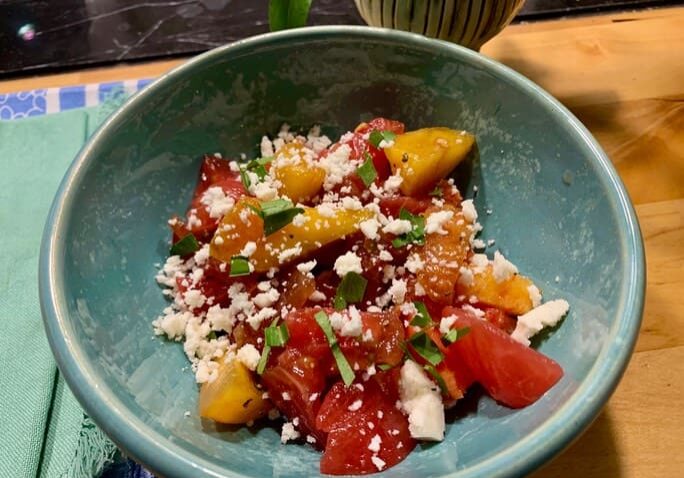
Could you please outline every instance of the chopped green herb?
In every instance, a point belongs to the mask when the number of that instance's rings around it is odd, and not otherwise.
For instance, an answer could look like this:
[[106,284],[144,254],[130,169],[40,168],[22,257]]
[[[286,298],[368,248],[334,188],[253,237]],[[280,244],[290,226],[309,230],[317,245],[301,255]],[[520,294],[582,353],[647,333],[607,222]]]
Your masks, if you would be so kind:
[[422,246],[425,242],[425,218],[420,215],[414,215],[402,207],[399,215],[399,219],[408,220],[412,226],[412,230],[397,237],[391,242],[395,248],[400,248],[409,244],[414,243]]
[[395,367],[393,365],[382,363],[383,364],[378,364],[377,367],[378,368],[382,371],[387,371]]
[[337,310],[342,310],[350,303],[357,303],[363,300],[368,281],[361,275],[355,272],[347,272],[337,288],[334,301],[334,305]]
[[443,359],[443,355],[428,335],[423,330],[413,335],[409,340],[410,343],[416,352],[427,361],[433,365],[438,365]]
[[282,324],[278,326],[270,326],[266,328],[264,332],[265,336],[265,342],[267,346],[274,347],[281,347],[285,345],[289,339],[289,333],[286,324]]
[[377,172],[374,165],[373,161],[368,152],[365,152],[365,159],[364,163],[356,170],[357,175],[361,178],[363,182],[366,187],[370,186],[375,180],[377,177]]
[[186,256],[200,249],[200,246],[194,234],[190,233],[175,243],[170,249],[170,255]]
[[340,348],[328,317],[324,311],[320,311],[315,314],[315,320],[323,331],[330,346],[333,355],[335,359],[343,381],[347,387],[351,385],[355,379],[355,375],[346,358]]
[[375,130],[370,133],[369,137],[369,141],[374,147],[379,148],[382,141],[391,142],[396,138],[396,134],[391,131],[383,131]]
[[470,327],[465,327],[460,329],[451,329],[448,333],[443,336],[446,341],[450,343],[454,343],[455,342],[466,335],[470,332]]
[[268,236],[288,225],[296,215],[304,212],[304,209],[295,207],[291,201],[286,199],[276,199],[271,201],[261,202],[259,208],[252,206],[248,206],[264,220],[264,235]]
[[291,28],[301,27],[306,25],[312,0],[269,0],[268,18],[269,24],[271,31],[276,31]]
[[423,302],[415,301],[413,303],[417,311],[416,315],[411,319],[410,325],[417,326],[422,328],[427,326],[432,323],[432,319],[424,303]]
[[217,335],[215,331],[212,330],[207,336],[208,341],[209,340],[213,340],[217,339]]
[[[271,345],[265,343],[261,353],[260,359],[258,363],[256,371],[258,375],[263,374],[266,364],[267,364],[271,349]],[[276,327],[279,321],[279,317],[275,317],[267,329]]]
[[446,383],[444,379],[434,366],[429,364],[425,364],[424,368],[434,379],[440,387],[442,394],[448,395],[448,389]]
[[251,181],[247,172],[253,172],[258,177],[259,181],[263,181],[266,176],[268,172],[264,166],[269,163],[273,160],[273,157],[265,157],[263,158],[258,158],[248,162],[245,166],[240,168],[240,176],[244,186],[247,190],[251,185]]
[[440,186],[436,186],[429,194],[429,196],[438,197],[442,197],[443,195],[443,191],[441,187]]
[[247,258],[243,256],[232,256],[230,263],[230,271],[229,273],[230,277],[235,277],[247,275],[251,274],[251,270],[249,262]]

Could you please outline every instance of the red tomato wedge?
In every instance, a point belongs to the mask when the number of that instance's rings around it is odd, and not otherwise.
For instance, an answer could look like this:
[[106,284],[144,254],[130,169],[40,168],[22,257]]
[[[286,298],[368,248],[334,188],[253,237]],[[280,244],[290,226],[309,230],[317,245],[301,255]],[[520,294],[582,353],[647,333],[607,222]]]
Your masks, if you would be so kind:
[[336,475],[374,473],[393,466],[403,460],[415,446],[415,441],[411,438],[408,428],[408,419],[396,408],[394,398],[385,393],[375,379],[371,379],[366,382],[347,387],[341,382],[335,383],[325,397],[316,420],[317,427],[329,433],[320,465],[321,473]]
[[473,379],[481,384],[492,398],[511,408],[522,408],[535,402],[563,377],[563,370],[555,361],[515,341],[504,332],[485,320],[481,320],[459,309],[446,307],[444,311],[445,316],[454,314],[458,317],[453,326],[457,328],[470,327],[470,332],[449,346],[445,362],[454,370],[462,374],[467,371],[471,373]]

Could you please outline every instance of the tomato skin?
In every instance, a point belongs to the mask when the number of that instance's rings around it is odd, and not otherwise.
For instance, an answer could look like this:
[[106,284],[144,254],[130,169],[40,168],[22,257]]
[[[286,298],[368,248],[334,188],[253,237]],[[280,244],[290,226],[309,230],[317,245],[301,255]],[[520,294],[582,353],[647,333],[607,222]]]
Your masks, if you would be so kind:
[[314,445],[318,448],[322,448],[327,439],[327,434],[323,431],[316,427],[316,417],[322,401],[322,394],[326,385],[325,379],[326,375],[325,370],[330,366],[326,360],[317,359],[303,354],[298,350],[293,348],[288,348],[278,356],[275,366],[268,366],[262,375],[262,383],[266,388],[269,394],[269,398],[279,410],[285,414],[289,419],[299,418],[299,429],[303,436],[310,435],[316,439]]
[[453,371],[470,371],[474,380],[481,384],[492,398],[511,408],[521,408],[532,404],[563,377],[563,370],[556,362],[538,352],[515,341],[507,334],[485,320],[481,320],[459,309],[446,307],[444,311],[445,315],[456,314],[458,318],[452,327],[459,328],[470,327],[470,332],[449,346],[445,361]]
[[202,224],[188,223],[185,227],[201,241],[206,242],[213,234],[220,218],[211,218],[201,199],[208,188],[216,186],[221,188],[227,196],[237,200],[247,194],[238,173],[231,170],[228,161],[209,155],[205,155],[200,170],[199,179],[196,187],[187,213],[188,217],[194,215]]
[[[335,383],[326,395],[316,420],[317,427],[328,432],[325,450],[320,463],[320,472],[333,475],[350,474],[365,474],[379,472],[378,467],[371,461],[374,455],[385,462],[383,469],[391,467],[403,460],[415,446],[415,442],[410,435],[407,418],[395,407],[394,397],[385,393],[382,385],[388,378],[381,374],[363,383],[361,389],[355,385],[346,388],[342,382]],[[369,450],[369,446],[376,435],[380,438],[379,449],[375,451]],[[358,409],[350,408],[358,399],[361,403]]]
[[405,209],[413,215],[421,214],[433,204],[429,198],[416,198],[409,196],[397,196],[395,197],[381,199],[379,205],[381,212],[387,216],[398,218],[400,213],[401,209]]

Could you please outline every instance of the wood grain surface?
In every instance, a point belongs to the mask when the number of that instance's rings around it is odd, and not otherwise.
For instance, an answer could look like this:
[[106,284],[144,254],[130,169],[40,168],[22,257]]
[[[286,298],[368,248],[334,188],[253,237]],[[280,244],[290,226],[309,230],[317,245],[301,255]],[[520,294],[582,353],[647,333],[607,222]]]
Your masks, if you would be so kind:
[[[669,478],[684,477],[684,296],[684,8],[670,8],[511,26],[482,48],[483,53],[521,72],[556,96],[578,116],[596,137],[613,161],[635,204],[645,242],[648,274],[645,314],[636,350],[624,378],[602,413],[589,430],[556,459],[534,474],[533,478]],[[100,69],[0,82],[0,93],[37,88],[157,76],[181,62],[175,60]]]

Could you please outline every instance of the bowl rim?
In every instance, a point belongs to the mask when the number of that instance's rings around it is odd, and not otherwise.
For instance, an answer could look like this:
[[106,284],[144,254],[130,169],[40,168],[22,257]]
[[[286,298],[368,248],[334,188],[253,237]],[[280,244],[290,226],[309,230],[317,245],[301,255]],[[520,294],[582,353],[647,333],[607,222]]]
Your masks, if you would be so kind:
[[619,318],[610,330],[607,341],[584,381],[573,393],[574,398],[556,410],[549,418],[521,440],[472,466],[443,476],[454,478],[520,476],[536,469],[557,454],[591,424],[616,387],[627,366],[636,341],[643,313],[645,282],[645,264],[643,244],[636,214],[624,186],[611,162],[591,134],[573,114],[542,88],[512,69],[461,46],[411,33],[365,26],[316,26],[263,34],[221,46],[197,56],[166,73],[129,99],[103,123],[83,147],[67,171],[56,194],[44,228],[39,260],[39,295],[44,324],[50,345],[61,372],[83,408],[119,447],[153,471],[168,477],[248,477],[242,474],[224,469],[190,452],[146,424],[119,401],[85,358],[76,338],[72,337],[67,319],[66,299],[59,280],[63,271],[65,231],[78,183],[92,157],[90,153],[104,140],[109,130],[123,121],[128,111],[186,72],[222,56],[287,40],[342,37],[394,42],[424,49],[435,49],[486,70],[501,79],[512,83],[543,103],[550,113],[569,125],[592,153],[590,161],[607,192],[618,219],[625,226],[620,231],[621,251],[625,256],[626,272],[620,292],[622,301],[616,312]]

